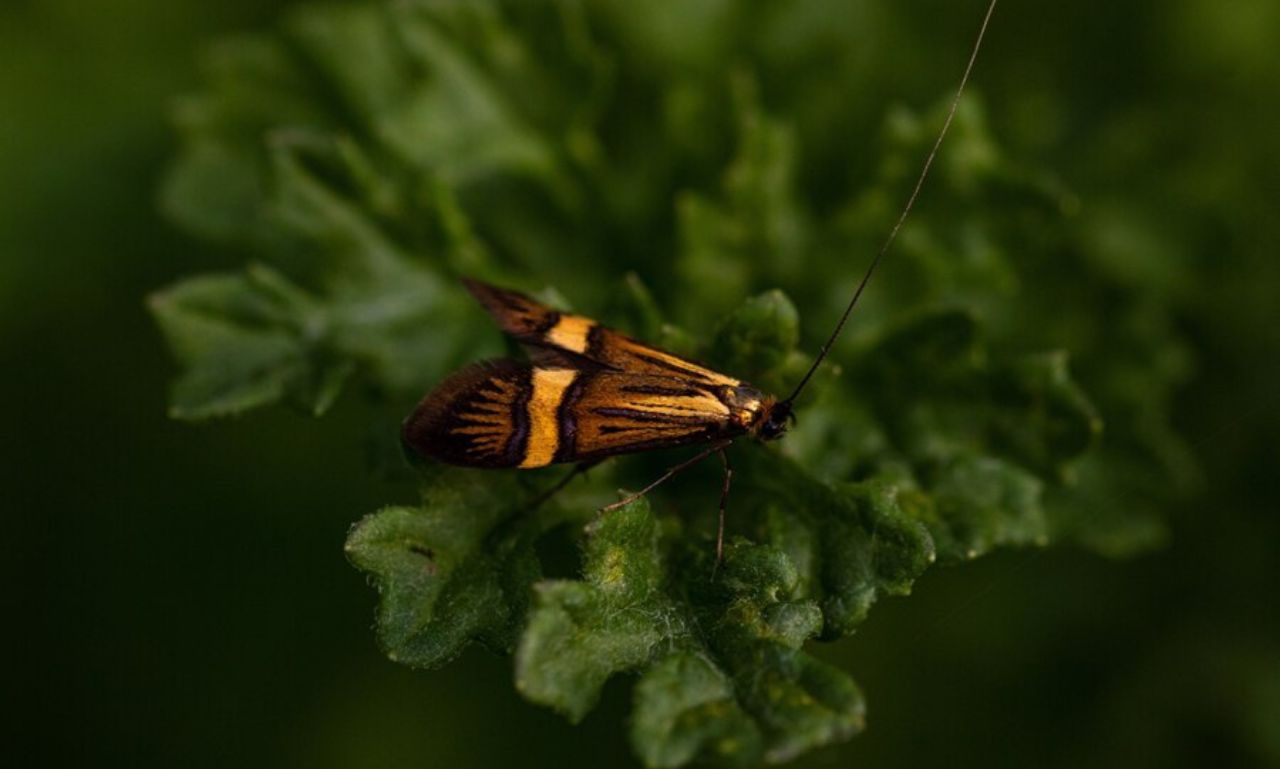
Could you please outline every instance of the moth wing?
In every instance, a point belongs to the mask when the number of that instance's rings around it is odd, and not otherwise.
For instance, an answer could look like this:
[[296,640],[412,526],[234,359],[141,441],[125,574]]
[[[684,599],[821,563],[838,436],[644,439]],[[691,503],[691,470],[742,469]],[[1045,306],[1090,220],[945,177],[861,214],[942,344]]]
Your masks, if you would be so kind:
[[529,399],[531,394],[532,366],[507,358],[475,363],[453,374],[423,398],[402,425],[402,443],[417,455],[456,465],[485,468],[517,467],[523,458],[529,430]]
[[415,454],[451,464],[480,468],[541,467],[551,464],[599,459],[620,454],[701,443],[742,434],[745,430],[733,418],[725,388],[694,380],[617,371],[602,368],[542,367],[505,358],[473,364],[454,374],[425,396],[403,425],[402,441]]
[[613,368],[633,373],[684,380],[703,385],[737,387],[744,382],[685,358],[639,341],[607,327],[598,326],[598,341],[593,350],[587,353],[589,357]]
[[547,331],[559,321],[561,313],[546,306],[521,293],[504,289],[471,279],[463,278],[463,284],[495,320],[504,333],[522,343],[533,344],[541,340]]
[[473,280],[464,280],[464,284],[497,322],[504,332],[527,347],[535,358],[544,350],[554,350],[568,357],[562,359],[566,364],[585,369],[584,360],[621,372],[685,379],[706,384],[738,386],[740,381],[684,358],[636,340],[585,316],[562,313],[539,303],[526,295]]
[[740,434],[744,431],[736,426],[719,388],[694,380],[682,380],[666,376],[602,370],[595,372],[583,372],[571,388],[561,411],[561,444],[556,461],[577,461],[598,459],[620,454],[703,443]]

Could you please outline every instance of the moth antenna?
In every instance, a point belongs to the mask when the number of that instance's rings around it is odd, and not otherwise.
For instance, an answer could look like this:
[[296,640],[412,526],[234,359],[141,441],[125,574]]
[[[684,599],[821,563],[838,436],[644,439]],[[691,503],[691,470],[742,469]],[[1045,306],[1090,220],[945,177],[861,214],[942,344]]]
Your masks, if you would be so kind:
[[838,338],[876,268],[891,246],[913,207],[957,111],[960,100],[966,87],[998,0],[990,0],[967,63],[939,134],[925,160],[915,185],[888,236],[868,267],[843,313],[830,336],[822,346],[812,365],[795,389],[782,403],[790,404],[795,400],[808,383]]

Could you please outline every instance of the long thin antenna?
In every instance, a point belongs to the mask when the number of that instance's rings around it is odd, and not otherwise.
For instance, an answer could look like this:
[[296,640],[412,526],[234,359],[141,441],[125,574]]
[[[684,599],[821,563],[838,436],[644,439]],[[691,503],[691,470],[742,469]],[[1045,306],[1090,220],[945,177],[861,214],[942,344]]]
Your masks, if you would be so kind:
[[920,192],[941,145],[950,127],[967,84],[998,0],[991,0],[988,6],[962,77],[942,127],[934,144],[927,156],[915,185],[899,217],[859,283],[853,296],[828,340],[824,343],[811,367],[795,389],[783,402],[789,404],[794,401],[810,380],[839,336],[875,270],[891,246],[908,216]]

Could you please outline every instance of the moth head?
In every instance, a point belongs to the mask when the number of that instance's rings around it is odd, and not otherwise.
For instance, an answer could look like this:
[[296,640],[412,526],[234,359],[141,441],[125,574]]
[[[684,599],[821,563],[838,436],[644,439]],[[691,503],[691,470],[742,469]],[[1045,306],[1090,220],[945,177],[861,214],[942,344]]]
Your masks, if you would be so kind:
[[796,422],[790,401],[779,401],[768,405],[756,431],[757,436],[761,439],[766,441],[778,439]]

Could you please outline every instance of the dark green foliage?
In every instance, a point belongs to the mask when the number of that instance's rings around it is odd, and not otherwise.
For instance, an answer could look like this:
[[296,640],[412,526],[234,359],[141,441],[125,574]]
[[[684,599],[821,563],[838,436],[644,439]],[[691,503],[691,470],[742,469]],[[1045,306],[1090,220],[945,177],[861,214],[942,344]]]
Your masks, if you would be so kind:
[[[1035,474],[1036,460],[1052,470],[1087,448],[1098,419],[1061,367],[1061,356],[1036,356],[1003,366],[983,366],[972,317],[950,312],[911,320],[866,356],[867,369],[880,378],[867,391],[896,394],[878,407],[902,421],[889,429],[901,447],[864,481],[827,483],[791,458],[761,447],[744,447],[733,511],[735,527],[754,536],[734,540],[714,578],[711,543],[672,518],[661,526],[646,500],[598,517],[584,509],[569,517],[586,517],[583,580],[538,581],[531,541],[544,529],[546,512],[520,515],[521,493],[504,481],[481,482],[471,470],[438,473],[421,507],[383,510],[355,528],[347,546],[354,563],[374,575],[383,597],[379,628],[391,658],[425,666],[447,659],[474,637],[499,650],[515,644],[516,686],[525,696],[580,720],[594,706],[607,679],[618,673],[639,672],[632,736],[637,753],[652,766],[675,766],[702,754],[742,763],[780,760],[855,733],[862,727],[863,699],[847,674],[816,661],[800,649],[811,638],[835,639],[852,633],[881,595],[904,595],[939,552],[949,560],[975,557],[1000,544],[1044,544],[1049,533],[1041,491],[1056,473]],[[768,380],[795,355],[795,310],[776,292],[750,300],[722,324],[713,351]],[[531,588],[533,604],[521,614]]]
[[287,398],[318,415],[327,411],[354,367],[352,361],[325,350],[321,341],[325,335],[326,311],[316,300],[273,269],[260,265],[249,268],[243,275],[211,275],[193,279],[154,296],[150,306],[163,327],[175,356],[188,368],[172,394],[171,415],[187,420],[232,414]]
[[609,675],[640,669],[631,738],[637,753],[652,766],[677,766],[701,754],[746,764],[787,758],[809,748],[849,736],[862,727],[863,698],[849,677],[799,651],[804,642],[820,632],[824,618],[817,604],[799,596],[800,577],[788,556],[775,548],[739,541],[728,549],[722,572],[711,582],[707,552],[690,547],[686,540],[659,542],[658,527],[647,502],[642,500],[598,520],[587,529],[585,582],[561,581],[540,584],[516,660],[516,684],[528,698],[557,708],[576,721],[590,709]]
[[[786,30],[817,36],[808,18],[778,6],[759,17],[748,3],[659,4],[649,16],[624,3],[401,3],[301,6],[276,33],[223,43],[207,59],[208,87],[177,110],[184,144],[163,191],[164,208],[186,228],[253,255],[245,272],[191,278],[154,296],[151,307],[182,368],[171,411],[186,420],[227,415],[285,400],[320,414],[354,381],[374,402],[402,410],[454,367],[500,348],[495,334],[455,280],[467,274],[525,287],[785,396],[798,381],[894,217],[942,116],[890,109],[867,169],[830,127],[865,117],[868,105],[829,115],[789,88]],[[1186,367],[1162,297],[1135,297],[1114,253],[1080,234],[1076,200],[1053,179],[1005,157],[976,97],[965,101],[926,197],[832,356],[798,405],[799,428],[778,445],[735,447],[736,481],[725,564],[713,570],[712,497],[677,486],[600,518],[593,511],[614,498],[598,473],[580,493],[525,512],[531,493],[509,473],[439,472],[423,482],[423,502],[378,511],[352,529],[347,554],[379,587],[379,637],[391,658],[427,668],[447,661],[473,640],[515,656],[517,689],[577,721],[592,709],[610,676],[636,674],[631,733],[636,754],[649,766],[678,766],[700,757],[742,764],[784,760],[862,729],[864,701],[851,677],[805,652],[805,642],[850,636],[882,595],[905,595],[931,563],[969,560],[995,548],[1075,541],[1111,553],[1129,553],[1161,541],[1161,509],[1188,463],[1170,424],[1170,395]],[[561,526],[582,540],[581,579],[544,580],[535,544]],[[619,461],[629,488],[645,482],[660,466],[645,458]],[[817,87],[856,94],[850,74],[836,68]]]
[[511,482],[462,471],[451,483],[428,486],[421,507],[390,507],[368,516],[353,528],[345,546],[353,565],[373,575],[382,598],[378,618],[379,638],[389,657],[409,665],[432,668],[450,660],[474,639],[498,651],[510,650],[524,620],[530,587],[541,573],[532,547],[544,524],[542,517],[519,516],[519,492]]

